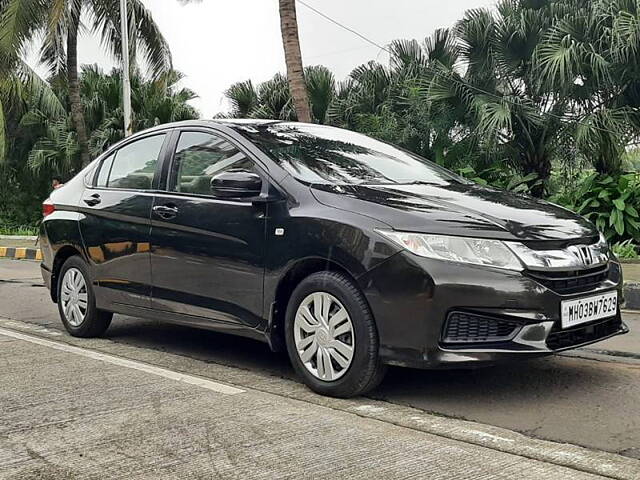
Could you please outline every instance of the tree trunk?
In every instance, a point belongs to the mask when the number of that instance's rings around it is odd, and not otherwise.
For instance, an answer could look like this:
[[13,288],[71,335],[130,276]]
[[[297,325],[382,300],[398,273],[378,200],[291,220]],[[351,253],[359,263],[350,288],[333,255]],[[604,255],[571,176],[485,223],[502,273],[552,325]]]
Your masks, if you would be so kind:
[[531,173],[535,173],[538,175],[538,179],[542,180],[542,183],[534,186],[531,190],[531,195],[538,198],[542,198],[545,194],[546,184],[551,174],[552,166],[549,158],[546,154],[538,155],[530,153],[525,153],[523,165],[525,175]]
[[77,18],[79,23],[79,12],[74,12],[67,33],[67,70],[69,97],[72,121],[76,131],[80,152],[82,167],[87,166],[90,160],[89,154],[87,134],[84,117],[82,102],[81,103],[80,89],[78,77],[77,50],[78,23],[73,19]]
[[279,8],[281,24],[281,28],[289,86],[295,109],[298,121],[305,122],[311,122],[311,115],[302,62],[298,31],[295,0],[279,0]]

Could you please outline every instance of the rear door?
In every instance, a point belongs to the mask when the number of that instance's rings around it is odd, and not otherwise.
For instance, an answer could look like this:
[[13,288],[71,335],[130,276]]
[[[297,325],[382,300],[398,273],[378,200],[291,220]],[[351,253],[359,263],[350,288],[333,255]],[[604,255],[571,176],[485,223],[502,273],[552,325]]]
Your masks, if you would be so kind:
[[79,223],[87,255],[92,265],[93,279],[99,309],[125,305],[150,308],[151,280],[149,247],[151,226],[150,217],[154,191],[159,180],[158,165],[168,136],[165,131],[132,140],[119,148],[101,161],[91,185],[84,191],[79,207],[84,216]]
[[247,170],[264,175],[246,153],[228,139],[210,130],[180,130],[175,133],[172,149],[175,153],[168,172],[167,192],[155,195],[152,217],[151,258],[153,281],[152,305],[155,309],[191,317],[195,322],[203,319],[255,327],[262,317],[263,284],[265,253],[265,205],[244,199],[219,199],[212,196],[211,177],[225,170]]

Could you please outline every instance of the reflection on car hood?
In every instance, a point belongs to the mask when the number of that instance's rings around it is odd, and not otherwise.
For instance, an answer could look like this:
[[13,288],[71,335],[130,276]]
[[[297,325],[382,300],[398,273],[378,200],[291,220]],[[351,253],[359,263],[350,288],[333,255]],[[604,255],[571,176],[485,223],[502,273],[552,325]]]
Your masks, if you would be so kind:
[[440,185],[312,185],[312,193],[323,204],[373,217],[398,230],[513,240],[566,240],[596,236],[596,228],[587,220],[565,209],[541,200],[476,185],[449,183]]

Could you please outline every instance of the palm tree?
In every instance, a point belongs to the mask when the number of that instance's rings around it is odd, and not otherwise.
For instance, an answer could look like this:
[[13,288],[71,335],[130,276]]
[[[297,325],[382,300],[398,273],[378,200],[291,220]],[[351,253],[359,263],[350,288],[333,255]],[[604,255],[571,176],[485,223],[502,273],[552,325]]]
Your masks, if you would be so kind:
[[[287,78],[281,74],[276,74],[274,77],[260,84],[256,88],[250,80],[233,84],[224,92],[231,104],[231,112],[227,116],[234,118],[253,118],[291,120],[296,118],[291,91]],[[311,120],[318,123],[327,123],[329,119],[329,111],[336,95],[336,83],[333,75],[325,66],[310,66],[305,68],[304,74],[306,91],[310,101]]]
[[572,105],[570,116],[575,122],[575,133],[576,145],[585,157],[589,159],[598,172],[605,174],[617,174],[621,170],[625,147],[637,133],[638,119],[637,111],[640,106],[639,82],[640,40],[638,33],[638,2],[625,0],[603,0],[586,4],[574,0],[565,0],[557,19],[546,34],[536,53],[536,61],[541,81],[551,86],[556,94],[568,98]]
[[[14,55],[39,34],[43,35],[44,40],[41,52],[41,61],[48,66],[51,74],[66,73],[69,92],[69,101],[72,119],[76,132],[83,166],[89,162],[89,151],[88,136],[84,117],[78,78],[77,43],[83,13],[91,18],[91,32],[100,34],[103,44],[107,46],[115,58],[121,58],[120,27],[120,15],[117,0],[51,0],[47,2],[35,2],[31,0],[0,0],[2,11],[0,18],[0,55]],[[128,0],[129,4],[128,12],[131,43],[131,55],[134,59],[139,49],[142,53],[145,61],[154,75],[170,68],[171,58],[168,46],[153,19],[141,0]]]
[[[456,40],[455,47],[458,59],[454,64],[439,66],[425,92],[425,99],[442,108],[448,107],[462,112],[461,122],[471,126],[478,145],[482,150],[490,153],[494,161],[506,162],[526,174],[534,174],[544,181],[550,176],[552,163],[561,145],[559,141],[565,127],[564,118],[569,107],[566,96],[556,95],[549,83],[541,81],[535,62],[535,55],[545,33],[552,27],[554,2],[545,0],[533,3],[517,0],[503,0],[497,4],[497,15],[487,9],[468,10],[452,32]],[[540,182],[533,193],[539,196],[543,194],[544,186]]]
[[[312,116],[308,93],[305,80],[305,71],[303,65],[299,39],[296,8],[295,0],[279,0],[279,11],[282,37],[287,74],[287,84],[289,91],[289,96],[292,100],[297,119],[302,122],[312,122]],[[249,81],[235,84],[227,90],[226,95],[231,101],[233,110],[231,115],[237,117],[248,116],[253,109],[253,101],[257,98],[253,95],[255,91]],[[272,118],[282,118],[283,113],[289,118],[290,109],[267,109],[261,111],[260,116],[272,113],[279,113]],[[195,3],[200,3],[202,0],[179,0],[182,4]],[[274,78],[274,87],[280,87],[280,79]],[[282,100],[283,96],[278,92],[278,99]],[[240,101],[238,104],[234,103],[236,99]]]
[[39,20],[36,12],[30,9],[20,12],[15,8],[21,6],[7,0],[0,0],[0,163],[4,164],[6,159],[6,152],[10,145],[8,140],[14,137],[13,133],[22,116],[30,110],[37,110],[53,117],[64,114],[63,107],[47,83],[40,78],[28,64],[21,59],[19,53],[21,43],[24,37],[32,34]]
[[311,122],[311,113],[309,105],[309,100],[304,77],[304,73],[299,40],[296,10],[295,0],[279,0],[279,9],[281,25],[281,29],[287,72],[287,76],[297,118],[300,122]]
[[[90,153],[95,157],[111,145],[124,138],[123,119],[121,70],[115,69],[107,75],[96,65],[86,65],[82,69],[79,79],[81,98],[87,130]],[[138,71],[134,71],[132,77],[132,102],[135,113],[133,124],[135,130],[142,130],[159,124],[197,118],[199,113],[187,103],[195,97],[193,91],[177,86],[183,76],[178,71],[170,70],[153,79],[144,79]],[[43,132],[33,145],[28,157],[29,168],[37,173],[47,168],[61,174],[70,174],[79,170],[82,166],[79,155],[79,144],[76,133],[72,128],[71,115],[55,118],[51,118],[41,114],[34,114],[28,119],[30,128]],[[54,78],[52,83],[62,102],[68,103],[69,89],[67,84]]]

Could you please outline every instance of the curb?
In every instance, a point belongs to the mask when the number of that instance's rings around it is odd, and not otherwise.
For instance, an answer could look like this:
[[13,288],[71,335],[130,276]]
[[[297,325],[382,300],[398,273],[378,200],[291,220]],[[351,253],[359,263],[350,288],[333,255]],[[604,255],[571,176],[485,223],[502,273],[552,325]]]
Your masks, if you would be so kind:
[[633,310],[640,310],[640,283],[634,282],[625,282],[624,286],[625,308]]
[[4,247],[0,247],[0,258],[20,259],[35,260],[42,260],[42,254],[41,249],[37,248]]
[[35,242],[39,236],[12,235],[0,235],[0,240],[32,240]]

